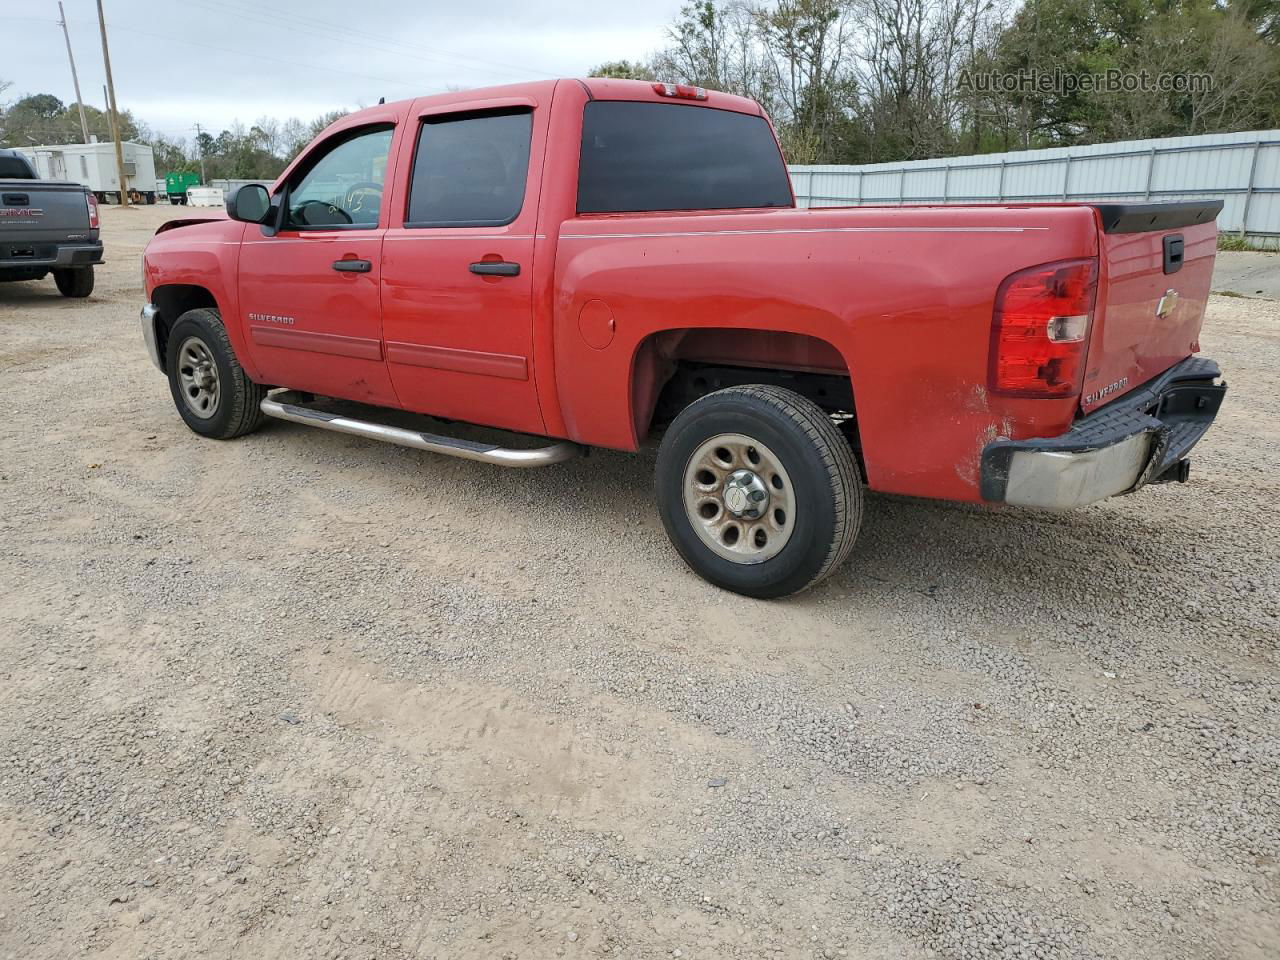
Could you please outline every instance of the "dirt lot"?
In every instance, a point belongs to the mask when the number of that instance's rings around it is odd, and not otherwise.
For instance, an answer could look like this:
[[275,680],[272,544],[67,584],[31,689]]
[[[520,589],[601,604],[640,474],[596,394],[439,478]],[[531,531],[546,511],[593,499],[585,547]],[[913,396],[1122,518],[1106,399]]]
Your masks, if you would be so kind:
[[789,602],[757,603],[717,591],[686,571],[664,537],[651,496],[652,457],[601,453],[548,471],[505,471],[279,423],[232,444],[201,440],[184,427],[139,340],[138,256],[149,233],[172,210],[104,211],[109,260],[92,301],[64,301],[49,281],[0,288],[0,958],[859,957],[1275,958],[1280,945],[1280,303],[1215,296],[1202,340],[1233,388],[1185,486],[1163,487],[1066,515],[993,511],[872,496],[855,557],[823,586]]

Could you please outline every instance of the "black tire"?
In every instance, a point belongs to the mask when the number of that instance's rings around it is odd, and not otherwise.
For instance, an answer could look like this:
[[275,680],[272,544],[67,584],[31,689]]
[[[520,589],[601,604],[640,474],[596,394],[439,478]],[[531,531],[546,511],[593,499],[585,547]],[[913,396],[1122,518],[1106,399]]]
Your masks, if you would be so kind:
[[179,205],[179,199],[173,195],[169,195],[168,199],[171,205]]
[[[183,313],[169,331],[166,350],[166,369],[175,406],[189,428],[198,434],[215,439],[232,439],[251,432],[260,426],[266,418],[259,407],[268,389],[253,382],[238,363],[217,309],[200,308]],[[184,352],[190,341],[193,351],[202,346],[216,368],[216,400],[211,400],[203,416],[196,412],[196,401],[189,402],[184,394],[188,388],[183,369],[190,371]]]
[[95,280],[93,267],[62,268],[53,270],[54,279],[58,290],[63,296],[71,298],[86,298],[93,292]]
[[[800,592],[829,575],[848,557],[861,523],[863,496],[861,477],[850,444],[820,407],[793,391],[767,385],[749,385],[720,390],[691,403],[674,420],[663,439],[657,460],[656,487],[661,519],[674,546],[692,570],[716,586],[755,598],[776,598]],[[705,541],[685,503],[686,475],[693,468],[693,458],[715,438],[736,434],[751,439],[780,464],[790,483],[794,515],[783,519],[791,524],[779,552],[759,561],[734,561],[719,554]],[[722,503],[714,509],[729,510],[722,478],[716,495],[692,493]],[[767,517],[778,494],[770,487],[764,512]],[[722,516],[734,527],[734,517],[727,512]],[[743,456],[759,454],[748,445]],[[775,536],[771,527],[762,532]]]

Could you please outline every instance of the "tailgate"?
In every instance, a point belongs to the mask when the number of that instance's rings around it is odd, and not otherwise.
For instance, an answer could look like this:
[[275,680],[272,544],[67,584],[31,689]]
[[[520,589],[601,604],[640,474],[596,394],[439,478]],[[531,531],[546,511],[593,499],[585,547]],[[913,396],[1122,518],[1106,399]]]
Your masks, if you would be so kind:
[[89,219],[85,188],[81,184],[28,180],[0,180],[0,240],[10,238],[34,241],[57,242],[72,239],[87,239],[90,233]]
[[1100,282],[1081,399],[1081,409],[1088,413],[1139,386],[1199,350],[1199,335],[1211,282],[1217,244],[1216,218],[1222,201],[1186,203],[1097,205],[1096,209],[1100,228]]

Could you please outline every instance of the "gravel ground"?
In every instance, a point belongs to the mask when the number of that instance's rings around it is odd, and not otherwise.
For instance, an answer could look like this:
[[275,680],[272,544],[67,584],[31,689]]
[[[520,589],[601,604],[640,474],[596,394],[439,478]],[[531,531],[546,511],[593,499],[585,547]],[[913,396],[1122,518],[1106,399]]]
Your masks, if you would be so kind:
[[109,263],[90,302],[64,301],[49,282],[0,288],[0,957],[633,958],[1274,958],[1280,948],[1280,490],[1280,303],[1213,297],[1202,342],[1233,385],[1217,425],[1198,451],[1191,480],[1061,516],[872,497],[856,554],[829,582],[789,602],[755,602],[717,591],[686,571],[663,535],[650,490],[654,456],[601,453],[546,471],[513,472],[278,423],[232,444],[200,440],[183,426],[138,339],[138,252],[170,209],[104,210]]

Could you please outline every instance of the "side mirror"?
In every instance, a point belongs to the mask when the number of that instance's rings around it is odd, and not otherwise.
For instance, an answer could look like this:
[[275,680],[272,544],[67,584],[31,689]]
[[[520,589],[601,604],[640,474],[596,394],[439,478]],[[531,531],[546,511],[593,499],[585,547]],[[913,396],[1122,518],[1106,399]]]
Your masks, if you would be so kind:
[[226,199],[226,213],[230,219],[248,223],[262,224],[270,212],[270,196],[266,188],[260,184],[253,183],[241,186]]

